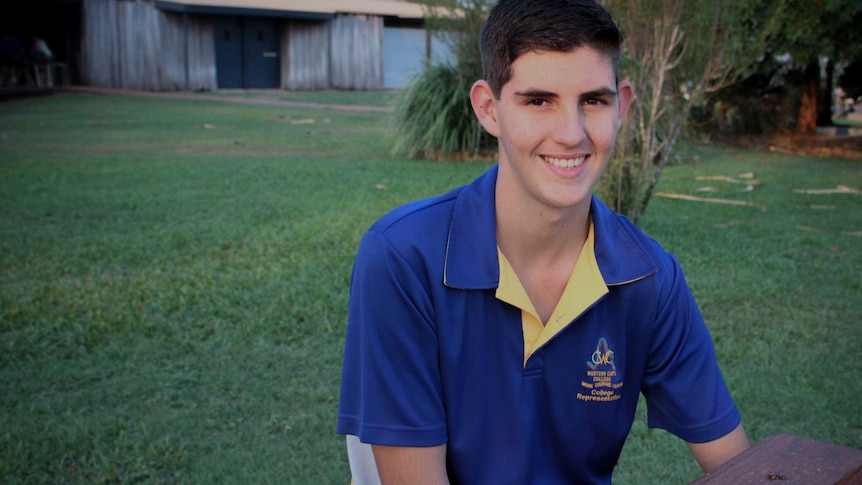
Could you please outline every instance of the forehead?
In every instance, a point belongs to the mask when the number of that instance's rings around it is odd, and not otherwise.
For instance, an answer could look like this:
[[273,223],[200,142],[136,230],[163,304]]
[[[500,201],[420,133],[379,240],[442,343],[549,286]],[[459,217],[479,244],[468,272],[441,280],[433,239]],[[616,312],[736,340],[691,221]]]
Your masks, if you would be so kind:
[[616,84],[616,75],[613,61],[601,52],[590,47],[579,47],[569,51],[530,51],[519,56],[511,65],[511,77],[503,87],[503,91],[529,88],[546,90],[552,92],[592,91],[598,88],[614,88]]

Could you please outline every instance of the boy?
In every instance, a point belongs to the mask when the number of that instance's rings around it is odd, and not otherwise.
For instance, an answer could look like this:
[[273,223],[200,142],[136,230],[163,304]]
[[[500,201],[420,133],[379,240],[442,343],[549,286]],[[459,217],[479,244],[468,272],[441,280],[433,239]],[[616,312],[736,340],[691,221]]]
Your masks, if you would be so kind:
[[650,426],[664,428],[685,440],[702,468],[708,472],[749,446],[739,415],[720,374],[709,335],[675,258],[591,195],[610,158],[616,134],[634,95],[630,83],[618,80],[620,35],[608,12],[589,0],[502,0],[490,13],[481,40],[484,79],[476,82],[470,93],[473,110],[486,131],[498,138],[499,163],[473,183],[442,196],[400,207],[378,221],[363,238],[353,272],[338,431],[347,435],[354,482],[394,484],[517,484],[608,483],[633,420],[639,393],[647,397]]

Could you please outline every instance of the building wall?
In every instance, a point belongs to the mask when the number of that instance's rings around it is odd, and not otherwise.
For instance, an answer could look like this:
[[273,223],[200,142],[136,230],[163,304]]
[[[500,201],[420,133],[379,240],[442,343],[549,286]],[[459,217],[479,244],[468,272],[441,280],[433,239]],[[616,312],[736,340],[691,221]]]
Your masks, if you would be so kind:
[[106,0],[84,0],[83,5],[82,18],[84,38],[82,44],[82,58],[81,75],[83,83],[98,87],[116,87],[113,60],[120,56],[114,53],[116,45],[114,20],[117,16],[116,3]]
[[329,89],[329,73],[330,31],[328,22],[317,21],[287,20],[282,31],[282,88],[289,90],[324,90]]
[[407,27],[386,27],[384,35],[384,88],[389,89],[396,89],[404,87],[417,75],[421,73],[426,63],[427,39],[426,29]]
[[389,89],[400,89],[405,87],[419,75],[423,72],[428,62],[455,65],[457,61],[452,51],[450,42],[438,34],[430,35],[425,28],[417,26],[387,26],[384,31],[383,48],[384,72],[384,88]]
[[335,89],[360,90],[378,90],[384,88],[383,61],[383,38],[384,26],[382,17],[359,15],[338,15],[331,21],[330,42],[330,88]]
[[159,11],[161,40],[161,62],[159,90],[186,90],[186,58],[184,48],[188,51],[188,90],[214,90],[216,86],[216,67],[213,24],[210,18],[202,16],[188,16],[186,33],[186,23],[181,14]]
[[[179,90],[185,88],[184,21],[180,14],[158,11],[152,1],[84,0],[83,17],[82,82],[93,86],[123,89],[158,90]],[[212,26],[207,18],[189,16],[188,28],[189,89],[215,89],[215,65]]]
[[[216,90],[217,86],[216,50],[212,17],[205,15],[189,15],[157,9],[153,0],[83,0],[82,19],[81,80],[83,84],[107,88],[153,90]],[[372,90],[404,87],[406,77],[400,74],[398,79],[384,80],[384,57],[389,56],[384,50],[384,21],[382,17],[369,15],[340,14],[327,21],[291,19],[283,21],[280,40],[280,88],[291,90],[321,90],[325,89]],[[424,53],[418,50],[409,54],[422,60],[408,62],[411,74],[424,60]]]
[[160,48],[158,34],[158,15],[152,3],[105,0],[84,0],[84,39],[83,57],[84,69],[82,75],[86,83],[100,87],[155,90],[159,88],[159,66],[157,60],[157,55]]

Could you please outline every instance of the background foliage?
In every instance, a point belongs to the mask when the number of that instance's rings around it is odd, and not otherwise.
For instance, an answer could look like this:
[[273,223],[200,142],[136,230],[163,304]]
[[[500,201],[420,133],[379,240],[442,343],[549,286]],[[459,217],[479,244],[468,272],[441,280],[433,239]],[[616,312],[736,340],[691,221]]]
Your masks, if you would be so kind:
[[747,31],[741,26],[739,4],[712,0],[681,2],[673,0],[642,0],[635,2],[607,0],[606,5],[614,16],[624,36],[622,49],[624,60],[619,77],[633,82],[636,95],[619,135],[617,147],[601,189],[614,209],[637,223],[646,210],[662,172],[668,163],[692,110],[704,104],[710,94],[719,91],[737,79],[747,68],[747,62],[754,52],[745,39]]
[[[728,2],[717,0],[639,0],[635,2],[604,0],[625,35],[622,77],[633,81],[638,97],[619,138],[618,147],[601,189],[613,208],[637,223],[645,212],[664,168],[671,162],[677,141],[686,134],[686,124],[693,118],[688,130],[727,135],[769,133],[786,131],[813,132],[819,108],[827,124],[831,123],[828,112],[833,70],[859,63],[862,50],[862,29],[854,28],[862,22],[862,6],[840,0],[804,4],[790,0],[778,2],[755,0]],[[482,130],[471,111],[467,97],[472,81],[481,77],[478,40],[484,18],[495,2],[491,0],[427,0],[430,30],[449,38],[458,63],[453,66],[428,66],[397,101],[390,131],[393,154],[432,159],[461,159],[495,151],[495,141]],[[819,86],[819,58],[827,59],[828,82]]]

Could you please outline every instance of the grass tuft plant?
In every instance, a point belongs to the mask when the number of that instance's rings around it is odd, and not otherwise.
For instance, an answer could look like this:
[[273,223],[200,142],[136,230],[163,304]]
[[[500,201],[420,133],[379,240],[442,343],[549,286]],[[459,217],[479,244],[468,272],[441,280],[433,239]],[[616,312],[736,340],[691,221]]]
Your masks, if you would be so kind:
[[394,100],[395,111],[390,117],[388,134],[392,142],[392,153],[396,156],[442,160],[453,158],[461,160],[475,158],[485,155],[492,146],[492,137],[485,132],[473,114],[468,94],[474,79],[466,77],[462,71],[445,64],[430,64]]

